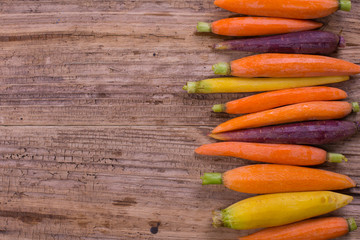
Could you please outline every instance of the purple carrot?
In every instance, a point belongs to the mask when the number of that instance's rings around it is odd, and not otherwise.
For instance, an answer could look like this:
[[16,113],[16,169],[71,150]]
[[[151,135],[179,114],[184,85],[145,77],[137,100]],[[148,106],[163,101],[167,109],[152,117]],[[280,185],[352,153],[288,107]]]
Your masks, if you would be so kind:
[[219,43],[214,45],[214,49],[221,50],[234,50],[261,53],[286,53],[309,54],[329,54],[335,52],[338,47],[345,47],[345,39],[342,37],[330,32],[320,31],[305,31],[301,32],[298,32],[278,35],[263,37],[243,39],[231,40]]
[[272,126],[262,127],[229,132],[210,134],[209,136],[219,140],[230,141],[266,143],[302,144],[315,145],[328,144],[343,140],[355,134],[360,128],[359,122],[355,122],[339,120],[327,120],[323,121],[312,121],[297,123]]

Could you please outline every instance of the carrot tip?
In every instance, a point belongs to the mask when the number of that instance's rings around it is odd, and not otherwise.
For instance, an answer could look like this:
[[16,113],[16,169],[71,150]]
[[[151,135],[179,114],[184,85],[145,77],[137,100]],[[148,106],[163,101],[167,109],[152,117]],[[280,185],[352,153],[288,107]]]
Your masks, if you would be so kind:
[[220,173],[203,173],[205,174],[201,177],[202,181],[202,185],[218,184],[222,184],[222,174]]
[[224,62],[220,62],[220,63],[215,64],[212,66],[212,70],[213,70],[215,74],[224,75],[229,75],[231,72],[231,68],[229,63]]
[[211,25],[210,23],[202,22],[198,22],[197,27],[197,32],[211,32]]
[[342,163],[343,161],[347,162],[348,160],[344,155],[336,153],[328,153],[327,156],[327,161],[333,163]]
[[215,134],[211,133],[207,135],[210,137],[218,140],[228,140],[225,138],[220,134]]
[[216,228],[223,226],[223,216],[222,211],[213,211],[213,216],[212,218],[213,222],[213,226]]
[[339,9],[343,11],[350,11],[351,9],[351,0],[340,0],[339,3]]
[[225,110],[225,105],[223,104],[217,104],[212,107],[213,112],[224,112]]
[[352,102],[351,105],[352,103],[352,108],[353,112],[357,113],[358,112],[360,111],[359,103],[357,102]]
[[357,225],[354,218],[352,217],[347,219],[346,219],[348,224],[349,230],[349,232],[354,231],[357,229]]
[[217,50],[226,50],[230,47],[225,43],[218,43],[216,44],[215,44],[213,48]]
[[343,36],[339,36],[339,40],[338,47],[342,48],[346,47],[346,41],[344,37]]

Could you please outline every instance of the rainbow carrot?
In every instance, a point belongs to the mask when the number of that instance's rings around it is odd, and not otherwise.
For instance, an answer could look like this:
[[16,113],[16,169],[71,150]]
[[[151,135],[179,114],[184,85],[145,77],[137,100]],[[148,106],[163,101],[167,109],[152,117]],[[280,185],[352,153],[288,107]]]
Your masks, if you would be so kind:
[[358,112],[359,110],[359,106],[357,102],[350,103],[342,101],[315,101],[309,102],[295,104],[273,109],[241,116],[227,121],[217,126],[211,133],[216,133],[236,130],[241,129],[252,128],[285,123],[297,122],[311,120],[322,120],[337,119],[345,117],[353,111]]
[[269,53],[254,55],[235,60],[230,63],[221,62],[213,65],[213,70],[215,74],[236,76],[241,77],[304,77],[327,76],[352,75],[360,73],[360,66],[346,61],[325,56],[301,54],[291,54]]
[[216,21],[211,23],[199,22],[197,26],[197,32],[210,32],[221,35],[232,36],[251,36],[268,35],[285,33],[296,32],[314,29],[321,27],[323,25],[322,23],[306,20],[291,19],[283,18],[261,17],[236,17],[232,18],[229,18]]
[[216,228],[222,226],[235,229],[251,229],[278,226],[295,222],[328,213],[349,204],[353,199],[354,197],[329,191],[313,191],[311,192],[303,192],[281,193],[260,195],[243,200],[234,204],[223,210],[213,212],[213,224]]
[[300,78],[238,78],[234,77],[222,78],[207,79],[196,82],[189,82],[182,88],[189,93],[225,93],[248,92],[257,92],[268,91],[291,88],[303,87],[321,85],[335,83],[345,81],[349,79],[349,76],[333,76],[329,77],[322,77]]
[[230,11],[246,15],[259,16],[263,16],[280,17],[298,19],[311,19],[324,17],[329,15],[339,10],[346,11],[350,11],[351,7],[351,0],[329,0],[315,1],[293,0],[284,1],[282,0],[215,0],[214,4],[217,6]]
[[330,54],[336,51],[339,47],[341,48],[346,46],[345,38],[330,32],[314,30],[311,31],[306,31],[282,34],[269,36],[248,38],[223,41],[214,45],[214,49],[221,50],[231,50],[251,52],[262,53],[285,53],[308,54]]
[[288,192],[310,191],[329,190],[337,190],[355,187],[356,183],[352,179],[345,175],[323,170],[295,166],[271,164],[258,164],[254,165],[249,165],[230,170],[222,174],[220,173],[205,173],[202,177],[202,181],[203,185],[214,184],[222,184],[226,187],[232,190],[245,193],[259,194]]
[[244,237],[240,237],[239,240],[291,240],[327,240],[337,238],[357,229],[357,226],[354,218],[350,218],[346,219],[342,217],[328,217],[324,218],[312,219],[299,222],[282,226],[274,227],[262,230],[250,235]]
[[299,145],[283,144],[246,143],[245,142],[220,142],[216,143],[206,144],[197,148],[195,152],[202,155],[221,156],[228,156],[240,158],[254,161],[271,163],[293,165],[316,165],[321,164],[327,161],[330,162],[338,162],[347,161],[344,155],[335,153],[328,153],[324,150],[316,147]]
[[209,136],[218,140],[227,141],[251,142],[262,143],[272,143],[295,144],[319,145],[333,143],[346,139],[357,133],[360,129],[360,123],[356,122],[340,120],[325,120],[321,121],[310,121],[279,125],[254,128],[211,134]]
[[225,104],[218,104],[213,106],[213,112],[225,112],[231,114],[239,114],[252,113],[274,108],[276,107],[298,103],[305,102],[314,101],[333,100],[337,100],[347,98],[347,94],[343,90],[335,88],[327,87],[307,87],[303,88],[298,88],[281,90],[257,94],[229,102]]

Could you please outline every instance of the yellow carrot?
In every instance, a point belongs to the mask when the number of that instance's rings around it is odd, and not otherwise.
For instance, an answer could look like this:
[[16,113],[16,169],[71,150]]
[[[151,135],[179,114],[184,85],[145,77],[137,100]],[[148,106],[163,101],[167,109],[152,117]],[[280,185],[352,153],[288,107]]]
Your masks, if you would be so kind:
[[329,191],[313,191],[311,192],[282,193],[261,195],[249,198],[236,203],[223,210],[214,212],[213,221],[213,225],[216,227],[222,226],[235,229],[251,229],[278,226],[295,222],[328,213],[349,204],[353,200],[352,196],[337,193]]
[[207,79],[196,82],[189,82],[182,88],[190,93],[225,93],[248,92],[255,92],[268,91],[291,88],[292,88],[321,85],[335,83],[345,81],[349,79],[349,76],[333,76],[329,77],[319,77],[297,78],[241,78],[233,77],[219,78]]

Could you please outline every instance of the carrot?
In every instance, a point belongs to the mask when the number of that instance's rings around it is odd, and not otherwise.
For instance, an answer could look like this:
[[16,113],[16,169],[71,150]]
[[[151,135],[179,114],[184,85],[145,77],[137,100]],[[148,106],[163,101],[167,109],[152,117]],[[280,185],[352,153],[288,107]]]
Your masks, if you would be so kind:
[[291,240],[327,240],[337,238],[357,229],[357,226],[354,218],[350,218],[346,219],[342,217],[328,217],[324,218],[312,219],[290,224],[282,226],[274,227],[262,230],[250,235],[244,237],[240,237],[239,240]]
[[287,192],[312,191],[327,190],[337,190],[355,187],[356,183],[352,179],[345,175],[323,170],[295,166],[271,164],[257,164],[255,165],[245,166],[230,170],[222,174],[220,173],[206,173],[201,177],[203,185],[214,184],[222,184],[226,187],[232,190],[244,193],[261,194]]
[[197,26],[197,32],[210,32],[221,35],[232,36],[249,36],[268,35],[285,33],[296,32],[314,29],[321,27],[323,24],[318,22],[306,20],[290,19],[283,18],[261,17],[235,17],[233,18],[229,18],[216,21],[211,23],[199,22]]
[[343,118],[352,112],[350,111],[359,112],[359,106],[357,102],[351,103],[343,101],[314,101],[312,102],[308,102],[295,104],[273,109],[260,112],[247,114],[227,121],[217,126],[211,133],[216,133],[236,130],[241,129],[251,128],[278,124],[296,122],[311,120],[326,120]]
[[266,16],[279,17],[301,19],[311,19],[324,17],[329,15],[333,13],[339,9],[345,11],[350,11],[351,7],[351,0],[329,0],[315,1],[293,0],[284,1],[282,0],[215,0],[214,4],[217,6],[230,11],[246,15],[261,16]]
[[280,193],[260,195],[243,200],[236,203],[223,210],[213,212],[213,224],[216,228],[222,226],[234,229],[251,229],[278,226],[295,222],[328,213],[349,204],[353,200],[352,196],[337,193],[329,191],[312,191],[310,192],[302,192]]
[[360,131],[360,122],[356,122],[341,120],[323,120],[321,121],[310,121],[262,127],[238,130],[213,134],[209,134],[209,136],[218,140],[226,141],[245,142],[268,143],[299,144],[312,145],[320,145],[333,143],[347,139],[354,135]]
[[298,88],[281,90],[270,92],[262,93],[255,95],[250,96],[229,102],[225,104],[218,104],[213,106],[213,112],[225,112],[231,114],[241,114],[257,112],[281,106],[298,103],[305,102],[313,101],[332,100],[337,100],[347,98],[347,93],[340,89],[329,87],[307,87],[303,88]]
[[195,152],[202,155],[223,156],[228,156],[246,159],[249,160],[263,162],[280,164],[297,165],[316,165],[321,164],[327,161],[330,162],[337,162],[348,161],[342,154],[332,153],[328,153],[324,150],[316,147],[299,145],[283,144],[245,143],[247,142],[219,142],[217,143],[206,144],[197,148]]
[[300,78],[239,78],[235,77],[219,78],[207,79],[196,82],[189,82],[182,88],[189,93],[225,93],[248,92],[253,92],[268,91],[291,88],[292,88],[321,85],[340,82],[344,81],[349,80],[349,76],[333,76],[329,77],[322,77]]
[[320,54],[327,55],[335,52],[338,48],[342,48],[346,46],[346,41],[343,37],[333,33],[323,31],[313,30],[311,31],[306,31],[282,34],[269,36],[230,40],[225,41],[215,44],[212,48],[219,50],[231,50],[262,53],[285,53],[308,54]]
[[231,62],[230,64],[222,62],[213,65],[213,70],[215,74],[236,76],[241,77],[304,77],[327,76],[352,75],[360,73],[360,66],[343,60],[325,56],[300,54],[267,53],[245,57]]

